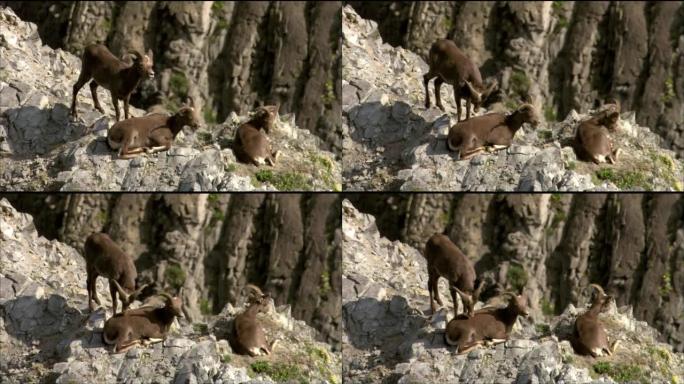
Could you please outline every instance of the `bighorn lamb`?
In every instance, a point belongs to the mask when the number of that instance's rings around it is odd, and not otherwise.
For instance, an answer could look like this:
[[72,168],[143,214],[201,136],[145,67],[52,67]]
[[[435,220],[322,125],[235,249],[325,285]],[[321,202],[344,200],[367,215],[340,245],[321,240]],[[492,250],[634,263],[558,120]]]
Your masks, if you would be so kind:
[[604,354],[611,355],[616,345],[610,346],[605,329],[598,318],[600,313],[606,310],[613,296],[606,295],[602,288],[596,284],[589,285],[595,289],[596,293],[592,302],[590,309],[576,319],[571,339],[571,343],[574,349],[578,354],[587,355],[594,357],[598,357]]
[[143,152],[150,154],[170,149],[175,138],[185,125],[195,129],[199,127],[199,118],[191,105],[181,107],[179,111],[170,116],[166,114],[155,113],[140,117],[135,117],[115,123],[108,132],[107,141],[110,147],[115,150],[119,149],[118,156],[122,159],[129,159],[138,156]]
[[256,166],[267,163],[273,167],[279,154],[278,151],[273,151],[269,140],[266,134],[273,128],[278,113],[279,105],[273,106],[263,106],[258,108],[252,118],[248,121],[242,124],[237,130],[233,144],[234,153],[239,161],[252,164]]
[[511,114],[493,113],[475,117],[459,123],[450,128],[447,139],[447,146],[450,150],[459,152],[459,159],[464,160],[470,158],[486,149],[497,150],[509,147],[516,133],[524,123],[529,123],[536,127],[539,123],[538,115],[534,107],[530,104],[524,104]]
[[92,233],[86,240],[84,247],[84,252],[86,263],[88,300],[90,311],[94,310],[93,300],[99,305],[101,304],[96,291],[96,278],[101,275],[109,279],[110,292],[112,297],[113,313],[117,313],[117,300],[116,295],[118,291],[122,304],[123,310],[127,309],[132,302],[147,285],[135,289],[137,273],[135,265],[131,257],[126,254],[106,233]]
[[471,262],[447,236],[436,233],[427,241],[424,252],[424,256],[427,260],[428,274],[428,289],[430,296],[430,303],[432,312],[436,312],[435,299],[440,306],[443,306],[438,290],[438,283],[440,276],[448,280],[454,307],[454,316],[458,315],[458,306],[455,293],[459,293],[464,305],[464,310],[470,317],[473,313],[473,309],[483,284],[476,284],[476,273]]
[[466,353],[477,346],[486,342],[498,343],[507,340],[516,321],[518,316],[528,316],[527,303],[527,299],[524,295],[519,295],[509,292],[503,294],[510,297],[509,304],[504,308],[495,308],[476,311],[471,318],[453,318],[447,325],[445,335],[445,339],[446,343],[453,346],[457,345],[459,354]]
[[429,69],[428,73],[424,75],[424,84],[426,96],[425,107],[430,108],[428,84],[431,79],[436,77],[434,84],[436,104],[440,109],[444,111],[440,96],[440,87],[445,82],[453,86],[455,99],[457,107],[457,119],[461,122],[461,97],[466,98],[466,119],[470,119],[471,101],[474,106],[474,111],[478,110],[481,104],[496,88],[498,84],[495,80],[487,89],[483,83],[479,69],[456,45],[453,41],[446,39],[440,39],[433,44],[430,50],[428,59]]
[[589,119],[580,123],[576,132],[575,141],[578,157],[586,160],[590,160],[596,164],[607,162],[613,164],[616,162],[621,149],[614,149],[612,140],[609,132],[616,132],[619,119],[620,108],[618,104],[609,104],[607,108],[593,116]]
[[165,293],[161,293],[166,299],[165,306],[160,308],[148,306],[125,311],[110,318],[105,322],[103,334],[103,340],[106,344],[115,345],[115,353],[123,352],[138,344],[147,344],[162,341],[167,335],[171,325],[176,317],[184,317],[182,310],[182,301],[180,297],[173,297]]
[[270,296],[264,293],[257,287],[250,284],[245,287],[249,291],[248,300],[249,306],[245,311],[235,317],[231,343],[234,350],[239,354],[248,354],[253,357],[264,354],[269,355],[273,346],[268,344],[262,327],[257,319],[257,314],[267,312]]
[[80,90],[91,78],[90,87],[95,108],[104,114],[104,110],[99,103],[97,96],[97,89],[98,85],[110,90],[110,92],[116,115],[116,122],[120,118],[118,103],[120,99],[124,101],[124,118],[129,118],[129,98],[142,79],[154,77],[152,57],[152,52],[148,50],[148,55],[143,55],[137,51],[131,51],[132,63],[124,62],[112,54],[104,45],[93,44],[86,47],[83,54],[81,73],[73,88],[73,96],[71,110],[72,116],[77,117],[76,102],[77,95]]

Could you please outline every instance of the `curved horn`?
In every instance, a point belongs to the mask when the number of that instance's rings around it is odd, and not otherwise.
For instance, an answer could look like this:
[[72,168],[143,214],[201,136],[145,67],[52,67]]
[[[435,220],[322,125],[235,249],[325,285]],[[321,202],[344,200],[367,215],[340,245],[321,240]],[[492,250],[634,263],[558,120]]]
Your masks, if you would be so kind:
[[261,289],[256,286],[252,284],[248,284],[244,286],[247,291],[256,293],[261,296],[265,296],[261,290]]
[[113,282],[118,291],[121,298],[123,302],[129,302],[130,298],[131,295],[127,294],[125,291],[115,279],[110,280]]
[[150,284],[145,284],[139,287],[139,288],[129,295],[129,300],[133,300]]
[[481,92],[478,92],[470,82],[466,80],[464,80],[464,81],[474,99],[481,100],[482,94]]
[[501,292],[501,296],[514,298],[518,296],[515,292],[510,291],[506,291],[502,293]]
[[129,50],[128,53],[134,56],[134,58],[138,60],[138,61],[142,61],[143,57],[141,53],[139,51],[135,50]]
[[165,300],[168,302],[170,302],[174,298],[169,294],[165,292],[161,292],[159,295],[167,299]]
[[590,287],[594,287],[602,296],[606,296],[606,295],[603,289],[597,284],[590,284]]

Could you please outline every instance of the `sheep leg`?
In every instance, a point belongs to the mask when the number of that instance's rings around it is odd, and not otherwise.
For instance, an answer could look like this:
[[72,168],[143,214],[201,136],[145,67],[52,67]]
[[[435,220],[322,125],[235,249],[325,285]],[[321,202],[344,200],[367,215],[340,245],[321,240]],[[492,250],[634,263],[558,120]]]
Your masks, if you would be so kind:
[[454,86],[454,98],[456,103],[457,113],[457,122],[460,121],[461,121],[461,96],[459,91],[458,91],[456,86]]
[[72,100],[71,113],[74,117],[78,116],[76,108],[77,95],[81,88],[87,83],[91,76],[87,73],[82,70],[82,71],[77,81],[74,85],[72,91],[73,89]]
[[142,342],[139,340],[134,340],[127,343],[117,343],[116,347],[115,348],[115,353],[121,353],[125,352],[131,348],[135,346],[140,344]]
[[145,147],[143,148],[144,150],[147,154],[151,154],[162,151],[171,149],[171,145],[169,144],[166,145],[160,146],[154,146],[150,148]]
[[464,154],[461,156],[461,160],[465,160],[469,159],[479,153],[483,151],[484,151],[484,147],[479,147],[468,151]]
[[110,278],[109,283],[110,293],[112,298],[113,314],[114,316],[117,312],[117,308],[118,304],[117,299],[117,291],[115,286],[112,280]]
[[120,117],[119,108],[119,99],[115,96],[113,92],[110,92],[115,112],[116,121],[119,121]]
[[443,305],[440,297],[438,291],[438,280],[439,276],[431,273],[429,273],[428,280],[428,288],[430,296],[430,301],[431,309],[433,314],[435,313],[437,308],[435,304],[435,299],[440,306]]
[[119,152],[119,158],[122,159],[129,159],[134,158],[138,156],[143,152],[144,152],[145,148],[141,147],[142,148],[137,148],[130,150],[128,150],[128,146],[126,145],[127,146],[122,146],[121,150]]
[[148,338],[150,339],[143,340],[142,343],[143,346],[147,346],[152,344],[161,342],[165,339],[161,338]]
[[454,308],[454,316],[455,318],[458,314],[458,303],[456,297],[456,290],[452,283],[450,281],[449,286],[449,288],[451,296],[452,296],[452,300]]
[[429,82],[435,75],[431,72],[429,71],[428,73],[424,75],[424,85],[426,98],[425,99],[425,107],[426,109],[430,108],[430,106],[429,87],[428,89]]
[[281,153],[277,150],[276,149],[266,161],[270,166],[274,166],[280,154]]
[[445,82],[442,78],[438,76],[434,81],[435,93],[436,104],[439,109],[443,111],[445,111],[445,109],[441,101],[441,85]]
[[466,98],[466,120],[470,118],[471,106],[471,102],[470,98]]
[[123,98],[124,112],[124,118],[127,119],[129,118],[129,102],[130,94]]
[[95,271],[91,270],[87,272],[87,284],[88,298],[89,308],[92,312],[95,308],[92,301],[95,301],[99,305],[101,304],[96,292],[96,280],[98,275]]
[[97,89],[98,85],[95,80],[92,80],[89,85],[94,103],[94,107],[101,113],[105,113],[104,109],[102,108],[99,102],[97,95]]
[[469,343],[459,344],[458,353],[459,354],[464,354],[470,351],[478,346],[482,344],[482,341],[476,341]]

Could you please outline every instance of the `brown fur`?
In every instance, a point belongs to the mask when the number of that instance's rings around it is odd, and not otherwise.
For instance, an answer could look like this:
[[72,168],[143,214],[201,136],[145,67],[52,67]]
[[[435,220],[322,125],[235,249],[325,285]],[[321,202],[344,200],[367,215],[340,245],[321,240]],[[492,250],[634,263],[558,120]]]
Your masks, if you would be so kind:
[[468,315],[472,315],[474,305],[477,300],[481,286],[475,288],[476,276],[472,263],[447,236],[440,234],[433,234],[425,245],[424,256],[427,260],[428,274],[428,290],[430,294],[430,302],[432,313],[436,311],[435,299],[440,306],[443,305],[438,290],[438,281],[440,277],[444,277],[449,283],[450,291],[454,307],[454,316],[458,315],[458,306],[456,298],[457,292],[465,305],[464,309]]
[[445,340],[448,345],[458,345],[458,353],[465,353],[479,345],[487,341],[500,341],[507,340],[510,336],[512,328],[519,315],[528,316],[527,305],[527,298],[521,295],[516,295],[510,294],[511,298],[507,307],[503,308],[495,308],[484,310],[476,311],[472,317],[468,318],[454,318],[447,325],[445,335]]
[[257,356],[261,354],[271,354],[271,349],[267,342],[263,329],[257,319],[257,313],[266,313],[269,301],[269,296],[264,294],[258,288],[251,286],[247,286],[253,290],[253,294],[250,298],[248,308],[242,313],[235,317],[231,343],[234,350],[240,354],[248,354],[251,356]]
[[115,123],[108,132],[108,144],[113,149],[119,149],[119,158],[126,159],[138,156],[142,152],[152,153],[170,149],[176,136],[186,125],[196,129],[199,124],[199,120],[193,107],[185,106],[172,116],[158,113],[150,114],[145,116],[132,118]]
[[125,351],[136,345],[144,342],[148,339],[164,339],[168,333],[171,325],[176,317],[183,317],[182,306],[182,300],[178,297],[172,297],[167,294],[161,294],[166,298],[166,302],[165,306],[160,308],[150,307],[143,307],[136,309],[125,311],[108,319],[105,323],[103,333],[103,340],[106,344],[115,345],[115,353],[120,353]]
[[[93,299],[98,305],[101,304],[96,291],[96,280],[98,276],[108,277],[113,307],[113,313],[117,312],[117,291],[122,302],[123,311],[127,309],[131,303],[144,287],[135,290],[135,281],[137,277],[137,271],[132,258],[128,255],[105,233],[92,233],[86,240],[84,247],[84,255],[86,262],[88,300],[90,311],[94,310]],[[118,284],[121,289],[116,288]]]
[[91,79],[90,87],[95,108],[104,114],[104,109],[100,106],[97,96],[97,87],[101,86],[110,91],[116,115],[116,121],[119,121],[120,117],[118,106],[118,100],[124,100],[124,116],[127,120],[129,116],[129,100],[131,95],[143,78],[154,78],[152,55],[151,50],[147,55],[143,55],[136,51],[131,52],[133,57],[132,64],[120,60],[109,51],[105,45],[93,44],[86,47],[83,54],[81,73],[73,88],[71,114],[75,117],[77,116],[76,103],[76,97],[81,88]]
[[575,138],[575,143],[578,157],[584,160],[588,160],[598,164],[606,161],[613,164],[617,161],[618,152],[613,146],[613,142],[610,136],[610,132],[616,132],[619,119],[619,105],[616,111],[616,107],[610,107],[598,113],[591,118],[583,122],[578,126]]
[[604,312],[607,308],[613,297],[605,294],[598,285],[592,284],[596,289],[596,294],[593,299],[591,307],[583,314],[577,317],[573,330],[573,335],[571,339],[571,343],[575,351],[579,354],[597,357],[603,354],[611,355],[612,351],[608,341],[607,335],[604,327],[598,318],[600,312]]
[[429,71],[424,76],[424,83],[426,98],[425,104],[426,108],[430,107],[428,84],[431,79],[437,77],[434,83],[436,104],[444,112],[444,108],[441,102],[440,87],[445,82],[453,86],[455,99],[457,107],[457,119],[461,122],[461,106],[460,101],[463,96],[466,100],[466,119],[470,119],[471,101],[474,105],[474,111],[478,110],[481,104],[496,88],[498,84],[494,82],[487,88],[483,83],[479,69],[456,45],[453,41],[446,39],[441,39],[433,43],[428,56]]
[[524,123],[529,123],[535,126],[539,124],[539,118],[533,106],[529,104],[524,104],[515,111],[508,115],[501,113],[492,113],[481,116],[477,116],[457,124],[450,128],[447,140],[447,145],[450,150],[459,152],[461,160],[467,159],[482,151],[485,147],[492,146],[506,147],[510,146],[516,133]]
[[279,106],[265,106],[257,109],[253,117],[248,121],[242,124],[237,130],[233,146],[236,157],[241,162],[253,164],[256,166],[266,163],[270,165],[274,165],[278,155],[277,151],[273,151],[269,140],[266,134],[270,132],[275,123]]

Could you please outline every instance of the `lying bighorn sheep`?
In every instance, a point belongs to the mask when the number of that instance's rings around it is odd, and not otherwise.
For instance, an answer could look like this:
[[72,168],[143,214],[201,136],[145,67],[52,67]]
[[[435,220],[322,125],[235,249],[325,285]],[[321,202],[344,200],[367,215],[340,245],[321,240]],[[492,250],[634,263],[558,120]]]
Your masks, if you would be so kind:
[[457,119],[461,122],[461,98],[466,97],[466,119],[470,119],[471,101],[474,106],[474,111],[478,110],[483,100],[496,89],[498,84],[495,80],[487,89],[483,83],[479,69],[456,45],[453,41],[446,39],[440,39],[433,44],[430,50],[428,59],[429,69],[428,73],[424,75],[424,84],[426,96],[425,107],[430,108],[428,84],[431,79],[436,77],[434,84],[436,104],[440,109],[444,111],[440,96],[440,87],[445,82],[453,86],[455,99],[457,107]]
[[178,297],[173,297],[165,293],[161,293],[166,299],[165,306],[160,308],[148,306],[122,312],[110,318],[105,322],[103,334],[103,340],[106,344],[115,345],[115,353],[123,352],[138,344],[147,344],[162,341],[167,335],[171,325],[176,317],[184,317],[182,310],[182,300]]
[[270,132],[274,125],[278,114],[279,105],[274,106],[263,106],[258,108],[252,118],[248,121],[244,123],[238,128],[234,139],[233,148],[237,159],[242,162],[254,164],[256,166],[267,163],[272,166],[274,165],[280,152],[273,151],[269,140],[266,134]]
[[458,306],[455,293],[459,293],[464,305],[464,311],[472,317],[474,305],[479,295],[482,284],[476,284],[476,274],[472,263],[447,236],[437,233],[430,237],[425,247],[424,256],[427,260],[428,272],[428,289],[430,296],[430,303],[432,312],[436,312],[435,299],[440,306],[443,306],[438,290],[438,283],[440,276],[446,278],[448,281],[454,307],[454,316],[458,315]]
[[266,312],[268,307],[270,296],[264,293],[257,287],[250,284],[245,287],[250,292],[248,300],[249,306],[245,311],[235,317],[231,343],[235,351],[240,354],[248,354],[251,356],[258,356],[263,354],[270,355],[273,345],[269,346],[266,339],[263,329],[257,319],[257,314]]
[[161,151],[165,151],[170,149],[175,138],[185,125],[195,129],[199,127],[199,119],[194,108],[190,105],[181,107],[179,111],[170,116],[166,114],[155,113],[140,117],[135,117],[115,123],[108,132],[107,141],[111,149],[119,149],[118,156],[122,159],[128,159],[138,156],[143,152],[150,154]]
[[619,120],[620,109],[619,104],[610,104],[606,109],[596,114],[591,118],[581,123],[578,127],[575,139],[578,157],[590,160],[596,164],[607,162],[613,164],[616,162],[621,149],[614,149],[612,140],[609,133],[616,131]]
[[489,147],[495,150],[503,149],[510,146],[516,133],[524,123],[529,123],[536,127],[540,122],[535,108],[530,104],[524,104],[511,114],[493,113],[475,117],[459,123],[450,128],[447,140],[447,147],[453,151],[458,151],[460,160],[468,159]]
[[101,275],[109,279],[110,292],[112,297],[113,313],[117,313],[117,300],[116,295],[118,291],[122,304],[123,310],[127,309],[132,302],[147,285],[135,289],[135,282],[137,275],[136,267],[131,257],[126,254],[106,233],[92,233],[86,240],[84,248],[84,254],[86,262],[88,299],[90,311],[94,310],[93,300],[99,305],[101,304],[96,291],[96,278]]
[[589,285],[595,288],[596,292],[590,309],[576,319],[571,339],[571,343],[574,349],[578,354],[587,355],[594,357],[602,356],[604,354],[611,355],[614,349],[616,342],[610,347],[605,329],[598,318],[599,313],[605,311],[613,296],[606,295],[602,288],[596,284]]
[[453,346],[457,345],[459,354],[466,353],[477,346],[486,342],[498,343],[507,340],[516,321],[519,315],[528,316],[527,303],[527,298],[521,295],[516,295],[510,292],[506,292],[503,294],[511,297],[508,306],[504,308],[495,308],[476,311],[471,318],[454,318],[447,325],[445,335],[445,339],[446,343]]
[[97,96],[97,89],[98,85],[110,90],[110,92],[116,115],[116,122],[120,118],[118,103],[120,99],[124,101],[124,118],[129,118],[129,98],[142,79],[154,77],[152,57],[152,52],[148,50],[148,55],[143,55],[137,51],[130,52],[133,58],[132,64],[119,59],[110,52],[104,45],[93,44],[86,47],[83,54],[81,73],[73,88],[73,96],[71,110],[73,116],[77,117],[76,98],[79,91],[91,78],[90,87],[95,108],[104,114],[104,110],[99,103]]

